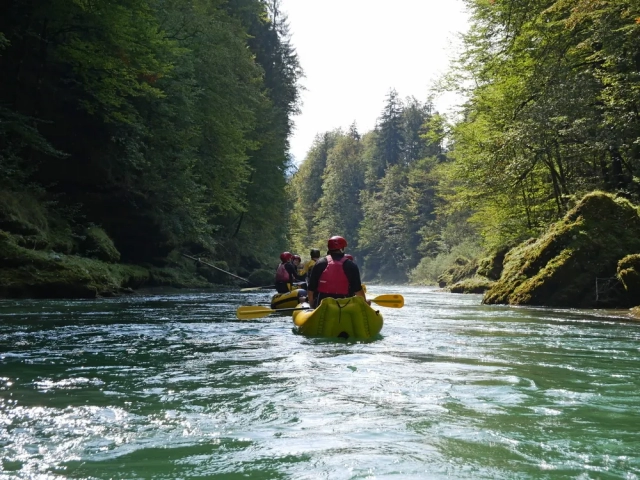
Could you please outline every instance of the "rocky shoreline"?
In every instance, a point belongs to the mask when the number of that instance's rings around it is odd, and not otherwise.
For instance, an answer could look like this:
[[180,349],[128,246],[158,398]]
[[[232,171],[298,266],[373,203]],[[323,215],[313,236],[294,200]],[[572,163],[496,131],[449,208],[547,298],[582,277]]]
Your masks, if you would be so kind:
[[214,288],[218,285],[202,276],[193,262],[175,262],[175,266],[146,266],[108,262],[104,260],[48,250],[29,249],[19,245],[14,235],[0,229],[0,298],[85,298],[108,297],[131,293],[136,289],[143,287]]
[[[581,199],[560,221],[553,225],[541,236],[499,251],[479,262],[462,259],[440,277],[440,286],[456,293],[484,293],[484,304],[530,305],[566,308],[597,308],[630,309],[631,315],[640,320],[640,209],[624,199],[600,192],[594,192]],[[129,264],[120,262],[120,254],[104,230],[96,226],[87,227],[80,235],[71,235],[70,231],[10,216],[5,213],[0,219],[0,298],[95,298],[129,294],[142,287],[163,287],[213,289],[237,284],[237,280],[220,272],[229,269],[225,262],[214,262],[214,269],[185,258],[175,251],[157,264]],[[258,270],[247,276],[258,285],[271,282],[272,272]]]
[[625,199],[602,192],[592,192],[584,197],[558,222],[550,226],[544,234],[508,249],[504,249],[479,262],[462,259],[452,268],[440,277],[440,287],[459,293],[484,293],[483,304],[525,305],[568,308],[597,308],[630,309],[631,315],[640,316],[640,209]]

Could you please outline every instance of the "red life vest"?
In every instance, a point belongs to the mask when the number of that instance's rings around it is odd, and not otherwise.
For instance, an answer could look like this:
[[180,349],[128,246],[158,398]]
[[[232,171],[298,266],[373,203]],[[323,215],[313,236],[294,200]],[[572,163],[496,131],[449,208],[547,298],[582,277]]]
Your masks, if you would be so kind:
[[276,272],[275,281],[277,283],[286,283],[290,281],[290,275],[288,271],[287,273],[286,267],[286,263],[281,263],[278,267]]
[[322,273],[319,279],[317,291],[321,293],[331,294],[348,295],[349,293],[349,281],[344,271],[343,264],[347,260],[344,256],[339,260],[334,260],[332,256],[328,255],[327,257],[328,265]]

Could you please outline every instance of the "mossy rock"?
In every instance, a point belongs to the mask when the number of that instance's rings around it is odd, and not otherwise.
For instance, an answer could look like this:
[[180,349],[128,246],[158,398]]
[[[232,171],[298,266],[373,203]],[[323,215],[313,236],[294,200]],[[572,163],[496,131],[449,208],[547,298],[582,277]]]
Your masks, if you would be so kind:
[[478,268],[478,264],[476,260],[471,260],[461,257],[459,257],[454,260],[454,265],[437,277],[438,285],[442,288],[449,286],[471,277],[475,276]]
[[117,263],[120,259],[120,253],[115,246],[113,242],[102,228],[93,226],[86,229],[85,234],[85,238],[81,246],[81,250],[83,254],[89,257],[104,261],[110,263]]
[[265,269],[259,269],[254,271],[248,276],[248,280],[255,286],[268,286],[273,284],[275,280],[275,272]]
[[50,243],[48,238],[44,235],[40,234],[34,235],[15,235],[13,236],[16,243],[18,245],[25,248],[35,250],[43,250],[49,247]]
[[625,257],[618,263],[617,276],[624,287],[630,299],[640,299],[640,254],[633,254]]
[[483,303],[585,308],[604,307],[624,307],[625,300],[613,289],[604,301],[596,292],[596,279],[608,279],[616,277],[618,261],[628,255],[640,252],[640,218],[637,208],[627,200],[601,192],[594,192],[587,195],[560,221],[556,223],[537,239],[526,242],[510,250],[505,257],[503,274],[485,295]]
[[48,237],[50,249],[56,252],[70,255],[79,253],[79,244],[84,238],[73,233],[71,228],[67,222],[54,216],[50,221],[50,228]]
[[482,259],[478,262],[478,267],[477,274],[494,281],[499,279],[502,273],[503,269],[504,260],[507,253],[514,245],[506,246],[498,250],[489,256]]
[[474,278],[466,279],[456,283],[449,288],[449,291],[453,293],[476,294],[481,294],[486,292],[495,282],[483,277],[472,277]]

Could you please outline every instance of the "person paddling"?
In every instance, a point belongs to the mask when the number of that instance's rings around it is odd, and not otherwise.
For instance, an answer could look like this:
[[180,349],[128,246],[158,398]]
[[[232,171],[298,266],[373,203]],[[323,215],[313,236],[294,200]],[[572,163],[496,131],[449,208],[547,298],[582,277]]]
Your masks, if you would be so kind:
[[280,256],[281,263],[277,268],[275,278],[275,287],[278,293],[287,293],[292,290],[294,281],[304,279],[298,276],[297,271],[297,267],[291,262],[293,255],[289,252],[283,252]]
[[317,307],[323,298],[329,297],[336,298],[344,298],[352,296],[360,296],[366,300],[366,295],[362,288],[359,269],[355,263],[345,257],[344,250],[347,246],[347,242],[342,236],[332,236],[327,243],[327,256],[318,260],[311,272],[307,287],[309,304],[313,307]]

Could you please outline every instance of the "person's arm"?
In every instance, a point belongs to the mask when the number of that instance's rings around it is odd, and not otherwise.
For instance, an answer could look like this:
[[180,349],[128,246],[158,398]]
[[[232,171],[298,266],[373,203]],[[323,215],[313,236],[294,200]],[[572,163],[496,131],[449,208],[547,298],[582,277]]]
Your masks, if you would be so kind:
[[360,291],[355,292],[355,296],[358,296],[364,298],[367,303],[367,304],[371,305],[371,301],[366,299],[366,295],[363,289],[359,290]]
[[295,281],[300,280],[300,279],[297,274],[297,270],[296,266],[291,263],[289,263],[285,266],[286,270],[289,275],[289,283],[293,284]]
[[367,300],[366,295],[362,288],[359,269],[357,265],[353,261],[347,260],[343,266],[345,273],[349,282],[350,291],[353,291],[355,296],[359,296],[363,298],[370,304],[370,301]]
[[327,264],[328,263],[320,261],[315,263],[315,264],[311,270],[309,277],[307,288],[309,303],[312,307],[315,307],[315,293],[317,290],[319,279]]

